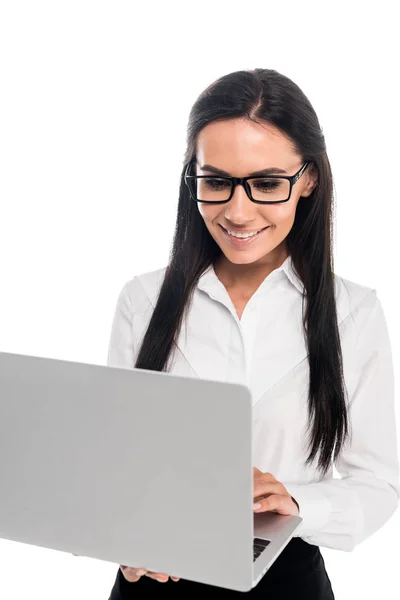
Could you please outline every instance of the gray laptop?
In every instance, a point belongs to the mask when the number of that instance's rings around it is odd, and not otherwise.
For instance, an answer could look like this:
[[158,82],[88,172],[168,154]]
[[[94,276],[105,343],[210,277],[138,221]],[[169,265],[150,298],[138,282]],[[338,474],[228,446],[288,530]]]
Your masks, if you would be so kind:
[[252,410],[250,390],[245,385],[192,378],[145,370],[122,368],[0,352],[0,537],[114,563],[143,568],[238,591],[248,591],[255,586],[292,538],[302,519],[270,512],[254,515],[253,510]]

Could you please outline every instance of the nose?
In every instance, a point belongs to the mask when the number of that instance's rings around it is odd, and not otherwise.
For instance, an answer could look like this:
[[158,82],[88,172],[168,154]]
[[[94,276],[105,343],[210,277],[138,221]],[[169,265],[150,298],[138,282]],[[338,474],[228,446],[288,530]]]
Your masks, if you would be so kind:
[[255,204],[249,198],[243,185],[240,184],[236,185],[234,193],[231,199],[225,206],[224,214],[227,220],[233,223],[242,224],[253,220],[254,214],[257,209]]

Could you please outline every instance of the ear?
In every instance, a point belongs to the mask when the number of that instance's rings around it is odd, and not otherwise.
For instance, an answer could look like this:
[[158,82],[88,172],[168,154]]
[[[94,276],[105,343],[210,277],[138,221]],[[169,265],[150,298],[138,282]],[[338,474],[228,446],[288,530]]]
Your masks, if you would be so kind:
[[305,197],[308,197],[312,192],[318,184],[318,173],[314,163],[310,166],[310,170],[308,173],[307,183],[301,195]]

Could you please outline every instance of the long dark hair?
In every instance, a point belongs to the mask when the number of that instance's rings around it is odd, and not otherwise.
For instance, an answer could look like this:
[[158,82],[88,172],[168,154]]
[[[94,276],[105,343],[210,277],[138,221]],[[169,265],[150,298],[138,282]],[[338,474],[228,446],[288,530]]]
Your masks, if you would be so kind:
[[313,161],[318,174],[318,181],[310,196],[299,199],[294,223],[286,239],[287,248],[295,270],[306,288],[303,297],[303,326],[307,342],[309,367],[308,428],[312,425],[312,434],[309,443],[310,453],[304,465],[311,463],[319,452],[317,468],[325,475],[331,464],[338,456],[348,434],[348,417],[345,399],[346,390],[343,373],[342,356],[337,317],[334,282],[332,236],[333,182],[323,134],[315,112],[306,96],[295,83],[275,70],[257,68],[234,72],[221,77],[202,92],[191,109],[187,132],[187,143],[180,183],[176,225],[168,264],[155,307],[138,353],[135,367],[150,370],[167,371],[169,358],[190,304],[191,298],[200,275],[220,256],[221,250],[208,231],[195,203],[190,197],[184,178],[186,166],[195,157],[197,137],[202,128],[213,121],[241,118],[270,123],[287,135],[303,161]]

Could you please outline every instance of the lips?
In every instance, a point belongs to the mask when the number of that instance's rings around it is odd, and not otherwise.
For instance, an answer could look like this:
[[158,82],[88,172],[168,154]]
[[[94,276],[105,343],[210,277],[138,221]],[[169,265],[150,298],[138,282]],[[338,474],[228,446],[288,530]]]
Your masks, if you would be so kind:
[[[234,234],[235,233],[255,233],[256,231],[260,232],[269,227],[270,226],[267,226],[259,230],[247,231],[241,230],[243,231],[238,231],[232,230]],[[223,230],[228,231],[226,228],[221,225],[220,225]]]

